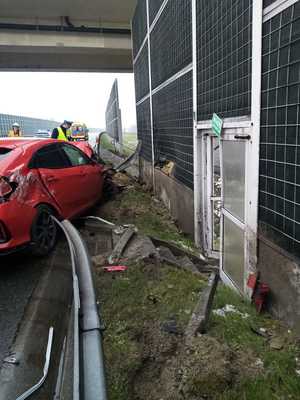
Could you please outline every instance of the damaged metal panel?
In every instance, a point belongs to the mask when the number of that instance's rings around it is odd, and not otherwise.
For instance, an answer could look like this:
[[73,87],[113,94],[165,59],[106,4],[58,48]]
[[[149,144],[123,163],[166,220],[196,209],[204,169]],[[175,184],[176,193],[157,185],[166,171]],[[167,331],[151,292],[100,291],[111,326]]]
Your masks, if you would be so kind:
[[181,182],[193,190],[193,129],[192,110],[193,106],[192,97],[192,72],[187,73],[153,95],[154,142],[155,154],[155,160],[157,161],[161,158],[165,158],[175,163],[174,176]]
[[152,155],[151,132],[151,122],[150,109],[150,105],[149,98],[142,103],[136,106],[137,112],[137,122],[138,138],[141,143],[141,149],[140,153],[142,157],[148,161],[152,161]]
[[107,105],[105,114],[106,126],[106,131],[108,135],[118,143],[122,145],[123,138],[122,125],[121,112],[119,102],[118,81],[116,78],[112,87]]

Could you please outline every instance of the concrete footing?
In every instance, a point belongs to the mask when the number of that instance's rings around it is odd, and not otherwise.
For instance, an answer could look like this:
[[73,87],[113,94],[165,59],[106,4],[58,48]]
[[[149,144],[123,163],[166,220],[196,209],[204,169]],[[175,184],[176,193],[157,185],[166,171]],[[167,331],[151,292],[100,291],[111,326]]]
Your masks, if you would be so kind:
[[271,313],[292,327],[298,332],[300,332],[300,260],[298,260],[271,242],[265,237],[261,235],[259,239],[258,268],[261,281],[268,284],[270,288],[270,294],[268,304],[268,308]]

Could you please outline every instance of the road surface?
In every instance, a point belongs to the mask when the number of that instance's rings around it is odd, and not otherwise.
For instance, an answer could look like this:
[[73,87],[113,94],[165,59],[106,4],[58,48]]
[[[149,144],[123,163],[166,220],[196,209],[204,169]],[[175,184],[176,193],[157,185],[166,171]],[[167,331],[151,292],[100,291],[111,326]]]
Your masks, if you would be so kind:
[[35,259],[29,254],[21,253],[11,256],[0,257],[0,369],[2,364],[3,359],[7,354],[16,334],[19,322],[21,321],[26,305],[43,271],[43,265],[46,266],[46,259]]

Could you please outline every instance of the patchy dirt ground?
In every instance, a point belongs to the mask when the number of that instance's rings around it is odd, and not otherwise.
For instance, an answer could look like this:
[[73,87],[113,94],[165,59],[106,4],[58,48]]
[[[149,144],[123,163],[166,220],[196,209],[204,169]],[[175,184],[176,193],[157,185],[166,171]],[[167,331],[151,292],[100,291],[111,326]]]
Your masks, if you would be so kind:
[[159,399],[159,386],[161,373],[168,366],[167,362],[173,357],[182,345],[184,340],[183,334],[195,304],[200,293],[205,284],[205,279],[169,266],[148,263],[132,264],[126,272],[115,275],[99,271],[96,278],[103,315],[107,328],[104,344],[109,376],[110,399]]
[[[208,334],[188,339],[184,334],[193,309],[206,283],[207,276],[199,276],[150,259],[139,263],[129,262],[127,271],[120,273],[107,273],[100,267],[95,268],[96,285],[102,313],[107,328],[104,341],[110,400],[249,400],[290,399],[295,400],[300,398],[300,347],[298,337],[286,327],[266,314],[258,316],[252,305],[221,284],[216,293]],[[98,209],[98,215],[118,223],[133,223],[144,233],[175,241],[179,245],[192,248],[192,242],[180,233],[164,207],[144,188],[133,182],[125,175],[118,174],[115,179],[127,187],[124,191]]]

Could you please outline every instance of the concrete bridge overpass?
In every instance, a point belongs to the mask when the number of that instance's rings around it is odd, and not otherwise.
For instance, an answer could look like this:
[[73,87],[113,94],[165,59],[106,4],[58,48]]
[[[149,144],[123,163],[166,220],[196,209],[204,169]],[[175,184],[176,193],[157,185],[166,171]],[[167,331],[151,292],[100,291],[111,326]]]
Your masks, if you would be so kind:
[[132,70],[130,23],[137,0],[25,0],[0,0],[0,70],[33,71],[62,71],[127,72]]

